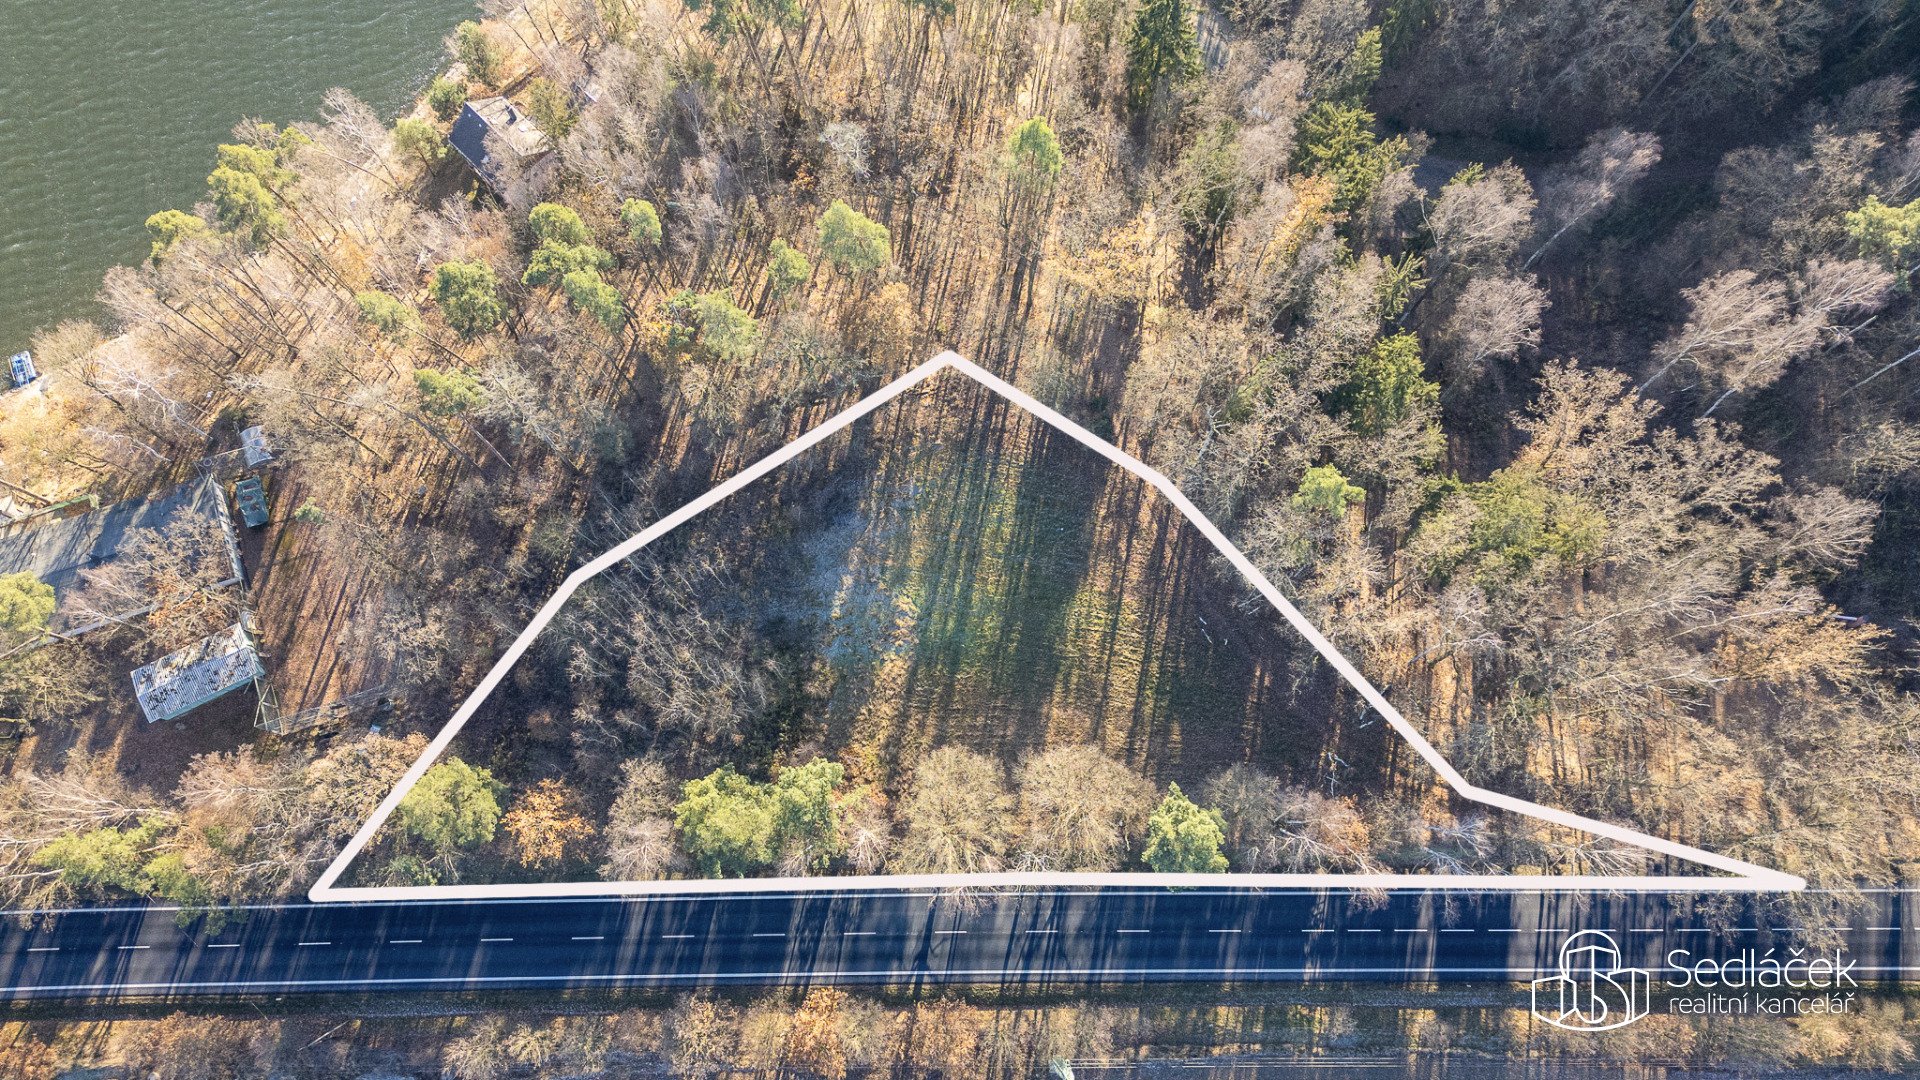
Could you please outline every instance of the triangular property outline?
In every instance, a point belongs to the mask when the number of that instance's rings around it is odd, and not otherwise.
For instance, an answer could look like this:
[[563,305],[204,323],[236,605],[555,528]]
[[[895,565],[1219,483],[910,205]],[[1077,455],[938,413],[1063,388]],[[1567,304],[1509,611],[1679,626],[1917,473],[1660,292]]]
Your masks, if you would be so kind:
[[[312,902],[686,895],[707,893],[911,890],[974,887],[1191,887],[1353,889],[1405,888],[1522,892],[1603,891],[1711,893],[1797,891],[1807,888],[1800,877],[1478,787],[1468,782],[1198,508],[1161,473],[957,353],[946,351],[903,375],[570,574],[543,605],[308,892]],[[1733,876],[1681,876],[1223,873],[1205,874],[1038,872],[938,875],[890,875],[374,887],[342,887],[335,884],[411,789],[570,598],[585,583],[929,378],[948,369],[960,373],[1136,476],[1163,495],[1461,798],[1683,860]]]

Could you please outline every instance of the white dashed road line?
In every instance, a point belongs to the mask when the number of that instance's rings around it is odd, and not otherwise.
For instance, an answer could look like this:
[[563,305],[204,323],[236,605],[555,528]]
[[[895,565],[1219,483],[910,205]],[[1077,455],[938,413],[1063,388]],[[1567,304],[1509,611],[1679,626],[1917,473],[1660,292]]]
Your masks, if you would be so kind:
[[[1301,927],[1297,932],[1307,935],[1347,933],[1352,934],[1381,934],[1390,931],[1396,934],[1467,934],[1483,931],[1488,933],[1565,935],[1572,932],[1569,928],[1437,927]],[[1672,934],[1756,933],[1758,928],[1740,927],[1719,929],[1692,927],[1630,927],[1623,930],[1605,932],[1661,935]],[[1857,929],[1849,926],[1819,927],[1775,927],[1782,932],[1809,932],[1814,929],[1847,933]],[[1017,932],[1028,936],[1053,936],[1087,932],[1035,928]],[[201,942],[201,947],[208,949],[236,949],[244,947],[241,942]],[[1901,933],[1904,928],[1897,926],[1863,926],[1857,930],[1879,933]],[[1206,932],[1215,935],[1235,935],[1255,932],[1244,928],[1212,928]],[[963,936],[970,932],[964,929],[928,929],[932,936]],[[61,946],[26,946],[26,953],[51,953],[63,951]],[[843,938],[877,936],[878,932],[870,930],[847,930],[842,933]],[[788,932],[753,932],[752,938],[782,939],[790,936]],[[1154,932],[1147,928],[1116,928],[1113,933],[1123,935],[1148,934]],[[577,942],[598,942],[606,940],[606,935],[573,935],[570,940]],[[424,938],[388,939],[390,945],[423,945]],[[326,947],[335,944],[330,940],[296,941],[299,947]],[[116,951],[140,951],[155,948],[147,944],[115,945]],[[661,934],[661,940],[692,940],[700,936],[695,934]],[[480,937],[480,943],[512,943],[513,937]],[[193,942],[183,941],[180,948],[191,946]],[[1010,935],[1017,931],[1003,931]]]

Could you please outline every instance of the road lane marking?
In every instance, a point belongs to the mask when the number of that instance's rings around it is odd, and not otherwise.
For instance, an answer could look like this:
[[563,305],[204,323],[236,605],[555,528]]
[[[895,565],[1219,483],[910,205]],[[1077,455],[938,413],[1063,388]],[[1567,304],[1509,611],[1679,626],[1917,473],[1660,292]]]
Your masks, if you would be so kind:
[[1423,928],[1395,928],[1394,933],[1400,933],[1413,934],[1426,933],[1431,932],[1427,929]]
[[[653,984],[707,982],[726,983],[815,984],[829,974],[838,981],[896,978],[909,969],[856,969],[831,972],[780,970],[699,973],[600,973],[553,975],[445,976],[256,980],[228,980],[0,986],[0,996],[58,994],[63,992],[221,990],[264,988],[471,985],[491,985],[636,982]],[[1320,978],[1378,975],[1405,976],[1410,969],[1424,974],[1471,975],[1529,979],[1549,972],[1533,966],[1455,966],[1326,968],[1309,965],[1286,967],[1141,967],[1014,969],[1003,968],[945,969],[933,973],[948,980],[1005,978],[1009,973],[1073,977],[1183,976],[1189,978],[1311,977]],[[1886,974],[1908,979],[1920,974],[1920,965],[1879,965],[1855,967],[1856,974]]]
[[1058,930],[1044,929],[1031,929],[1024,932],[1030,935],[1053,935],[1058,933]]
[[1146,929],[1119,929],[1114,932],[1121,934],[1146,934],[1151,932]]
[[59,951],[58,947],[52,947],[30,947],[25,951],[30,952],[55,952]]
[[511,937],[483,937],[478,940],[483,943],[509,943],[515,940]]
[[118,951],[142,950],[151,949],[150,945],[122,945],[117,947]]
[[599,941],[604,940],[604,935],[593,935],[591,936],[573,936],[570,940],[577,941]]
[[1898,932],[1902,928],[1894,926],[1870,926],[1865,928],[1868,932]]
[[1213,929],[1208,932],[1215,934],[1238,934],[1244,932],[1239,929]]
[[784,932],[757,932],[751,935],[755,938],[783,938],[787,936]]
[[395,945],[406,945],[421,944],[424,939],[392,939],[387,943]]
[[225,949],[240,948],[242,943],[207,943],[205,947],[211,949]]
[[968,932],[965,930],[934,930],[933,934],[942,936],[963,935]]
[[301,947],[318,946],[329,946],[333,943],[330,941],[301,941],[296,944]]
[[1308,934],[1328,934],[1337,933],[1339,930],[1332,928],[1307,928],[1302,931]]
[[846,937],[861,936],[874,936],[878,933],[874,931],[847,931],[842,934]]
[[1630,928],[1629,933],[1652,934],[1659,934],[1665,931],[1661,928]]
[[661,939],[672,940],[682,940],[694,938],[697,935],[689,934],[663,934]]

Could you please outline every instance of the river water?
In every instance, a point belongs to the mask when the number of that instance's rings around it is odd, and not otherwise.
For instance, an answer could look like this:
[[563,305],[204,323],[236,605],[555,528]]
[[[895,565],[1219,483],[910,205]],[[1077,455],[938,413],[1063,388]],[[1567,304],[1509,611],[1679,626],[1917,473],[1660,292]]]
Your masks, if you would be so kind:
[[0,357],[25,346],[33,329],[65,318],[102,316],[92,299],[108,266],[140,260],[148,249],[143,220],[158,209],[189,207],[202,196],[215,145],[245,116],[283,123],[314,118],[325,90],[344,85],[389,117],[421,88],[439,63],[443,36],[476,9],[473,0],[0,0],[0,222]]

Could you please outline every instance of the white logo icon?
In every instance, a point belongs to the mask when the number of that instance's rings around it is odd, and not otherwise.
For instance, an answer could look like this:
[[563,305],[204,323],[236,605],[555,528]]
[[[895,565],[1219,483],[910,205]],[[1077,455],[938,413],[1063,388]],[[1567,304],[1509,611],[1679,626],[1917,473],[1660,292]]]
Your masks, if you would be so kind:
[[1618,1029],[1646,1015],[1650,1010],[1650,975],[1643,969],[1622,966],[1620,951],[1614,940],[1604,931],[1584,930],[1569,936],[1560,947],[1556,974],[1532,980],[1532,1014],[1541,1021],[1566,1030],[1591,1032]]

